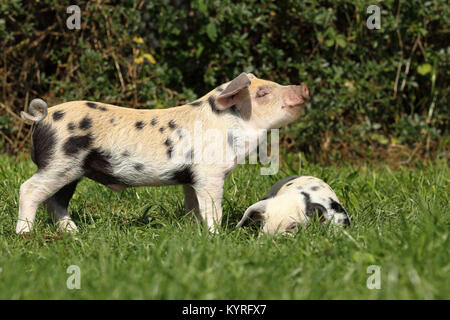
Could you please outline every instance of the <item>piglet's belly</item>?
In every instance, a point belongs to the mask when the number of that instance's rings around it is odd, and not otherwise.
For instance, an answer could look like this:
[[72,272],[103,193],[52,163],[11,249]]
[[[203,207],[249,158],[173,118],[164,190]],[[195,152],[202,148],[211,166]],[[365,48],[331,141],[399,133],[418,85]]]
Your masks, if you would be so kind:
[[126,187],[127,189],[127,186],[114,184],[111,184],[107,185],[107,187],[114,191],[119,192],[125,189]]
[[188,163],[174,163],[167,161],[163,163],[141,157],[137,157],[129,156],[124,159],[113,154],[108,156],[101,155],[101,157],[92,157],[85,162],[84,169],[84,175],[89,178],[106,186],[113,190],[118,192],[128,187],[169,185],[180,184],[191,184],[195,183],[195,179],[193,171],[193,165]]

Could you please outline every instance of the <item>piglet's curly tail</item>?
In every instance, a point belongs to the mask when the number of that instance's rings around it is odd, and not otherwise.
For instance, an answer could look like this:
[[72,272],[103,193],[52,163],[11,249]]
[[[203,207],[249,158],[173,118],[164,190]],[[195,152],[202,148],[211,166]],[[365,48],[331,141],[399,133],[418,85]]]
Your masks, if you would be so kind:
[[[43,100],[38,98],[32,100],[29,106],[29,110],[30,114],[24,111],[21,112],[21,116],[23,120],[34,122],[38,122],[42,120],[47,116],[48,112],[48,106],[46,102]],[[36,110],[39,109],[40,111]]]

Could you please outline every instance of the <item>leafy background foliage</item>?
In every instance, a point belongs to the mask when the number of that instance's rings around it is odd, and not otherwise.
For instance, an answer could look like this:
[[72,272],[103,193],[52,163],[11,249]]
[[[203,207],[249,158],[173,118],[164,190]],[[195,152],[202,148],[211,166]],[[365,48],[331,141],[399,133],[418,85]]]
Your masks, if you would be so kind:
[[[307,83],[313,97],[300,121],[283,130],[283,151],[289,159],[301,157],[318,162],[382,160],[395,165],[433,157],[448,158],[449,84],[449,6],[447,1],[282,1],[250,0],[245,2],[200,0],[112,1],[80,1],[81,15],[81,30],[69,30],[66,26],[68,1],[45,0],[36,2],[12,0],[0,3],[0,77],[1,81],[0,120],[0,143],[4,151],[19,153],[29,142],[30,128],[22,123],[17,115],[34,97],[42,97],[51,105],[70,100],[95,100],[136,108],[164,108],[189,102],[244,71],[284,84]],[[381,9],[381,30],[370,30],[366,27],[367,7],[376,3]]]

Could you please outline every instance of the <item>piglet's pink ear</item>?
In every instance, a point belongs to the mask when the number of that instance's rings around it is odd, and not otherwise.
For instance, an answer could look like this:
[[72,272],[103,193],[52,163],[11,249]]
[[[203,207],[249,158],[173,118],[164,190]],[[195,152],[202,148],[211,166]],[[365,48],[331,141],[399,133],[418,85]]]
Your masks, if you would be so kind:
[[224,110],[236,104],[237,101],[236,96],[241,90],[246,88],[250,86],[251,81],[249,77],[246,73],[241,73],[238,77],[231,81],[224,91],[216,98],[216,107],[220,110]]

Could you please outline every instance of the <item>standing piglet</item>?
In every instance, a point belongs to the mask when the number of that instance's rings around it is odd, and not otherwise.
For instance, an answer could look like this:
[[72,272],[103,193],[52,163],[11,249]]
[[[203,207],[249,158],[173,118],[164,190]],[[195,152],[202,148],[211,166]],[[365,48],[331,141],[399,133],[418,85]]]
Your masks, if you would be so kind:
[[262,233],[273,235],[277,233],[296,232],[299,226],[308,224],[316,213],[322,221],[329,221],[334,224],[344,226],[350,226],[350,220],[346,211],[340,203],[334,191],[325,182],[318,178],[310,176],[293,176],[281,180],[272,186],[265,198],[249,207],[245,212],[237,227],[243,226],[249,219],[262,222]]
[[[242,73],[237,78],[216,88],[198,100],[182,106],[159,110],[139,110],[120,107],[98,102],[80,101],[68,102],[49,108],[42,99],[34,99],[30,105],[30,114],[22,111],[22,118],[34,123],[32,137],[33,145],[31,157],[38,167],[37,172],[20,186],[19,218],[16,228],[17,233],[29,232],[32,228],[38,206],[46,201],[49,213],[57,221],[61,230],[72,231],[78,230],[68,213],[68,204],[81,177],[87,177],[118,191],[128,187],[182,184],[184,188],[185,203],[188,210],[192,209],[211,231],[215,231],[221,220],[223,187],[226,176],[235,168],[238,162],[233,146],[237,142],[245,146],[244,154],[252,152],[265,129],[278,128],[295,120],[299,117],[303,105],[309,94],[305,84],[285,86],[257,78],[249,73]],[[206,142],[212,137],[216,138],[214,144]]]

